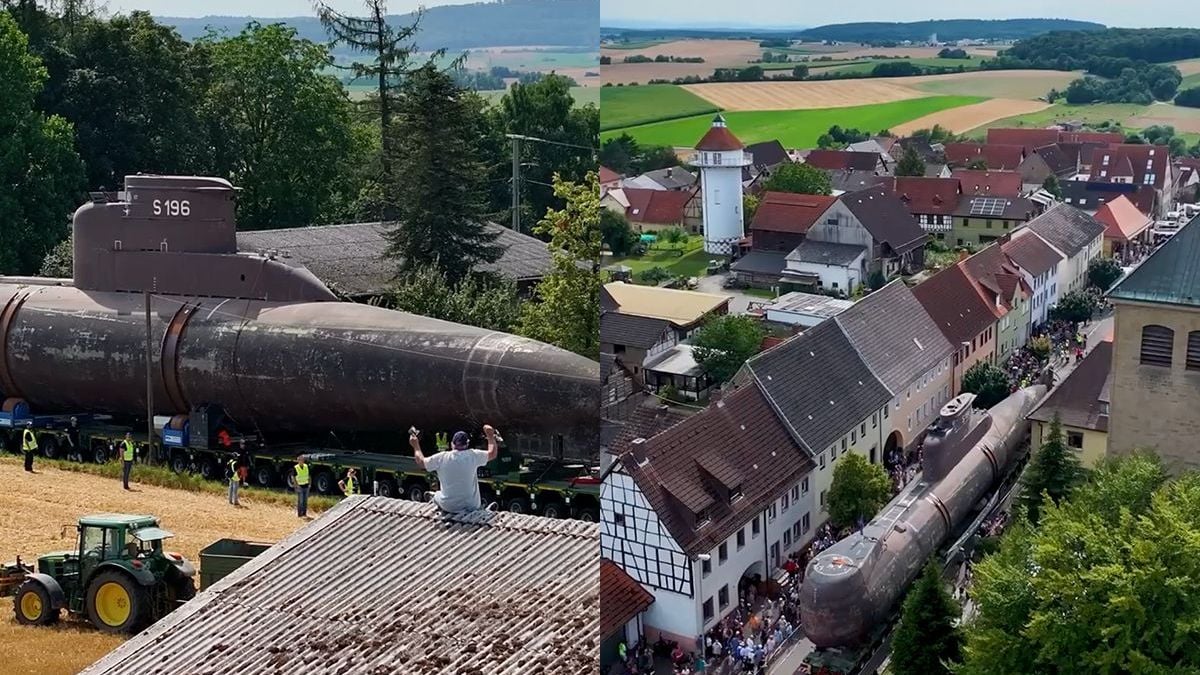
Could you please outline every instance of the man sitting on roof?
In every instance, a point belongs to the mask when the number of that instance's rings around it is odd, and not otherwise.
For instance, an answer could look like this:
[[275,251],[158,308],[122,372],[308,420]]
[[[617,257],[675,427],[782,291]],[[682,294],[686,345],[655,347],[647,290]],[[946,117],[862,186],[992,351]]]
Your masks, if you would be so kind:
[[410,430],[410,442],[417,464],[427,471],[437,472],[441,490],[426,495],[444,511],[451,513],[464,513],[481,509],[481,502],[477,469],[496,459],[498,453],[497,436],[494,427],[485,424],[483,429],[488,445],[488,451],[469,449],[469,435],[463,431],[456,432],[453,437],[451,450],[441,451],[427,458],[422,453],[419,441],[419,432],[414,428]]

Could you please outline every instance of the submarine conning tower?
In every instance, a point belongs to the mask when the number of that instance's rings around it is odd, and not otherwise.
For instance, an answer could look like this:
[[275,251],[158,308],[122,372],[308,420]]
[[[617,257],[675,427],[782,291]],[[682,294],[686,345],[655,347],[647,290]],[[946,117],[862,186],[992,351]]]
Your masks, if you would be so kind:
[[336,296],[306,268],[289,265],[268,256],[237,252],[235,211],[236,190],[227,180],[213,177],[149,175],[133,175],[125,178],[125,189],[117,194],[93,193],[91,201],[78,208],[73,217],[74,286],[85,291],[118,292],[150,292],[169,295],[202,296],[282,302],[316,302],[337,300]]
[[957,396],[946,403],[939,412],[939,417],[930,427],[924,440],[922,469],[924,479],[931,484],[945,477],[964,457],[990,427],[990,417],[985,413],[973,410],[974,394],[965,393]]

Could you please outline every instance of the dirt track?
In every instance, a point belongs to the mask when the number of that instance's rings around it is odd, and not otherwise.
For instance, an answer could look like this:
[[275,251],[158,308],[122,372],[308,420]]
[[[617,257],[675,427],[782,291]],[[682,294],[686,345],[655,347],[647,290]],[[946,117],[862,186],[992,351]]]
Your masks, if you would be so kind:
[[[0,458],[0,481],[6,487],[0,494],[0,559],[13,560],[18,554],[29,563],[42,553],[74,547],[74,524],[82,514],[105,512],[145,513],[159,516],[165,528],[178,535],[168,542],[168,549],[178,551],[198,565],[198,550],[219,539],[228,537],[272,542],[280,539],[304,524],[289,507],[249,503],[239,510],[228,505],[220,495],[193,493],[149,486],[136,486],[137,492],[124,492],[117,480],[51,469],[38,469],[39,473],[31,476],[22,471],[18,458],[7,456]],[[120,638],[98,632],[79,622],[67,620],[52,628],[21,626],[15,622],[10,598],[0,600],[0,672],[17,674],[64,675],[77,672],[122,642]],[[65,539],[59,537],[63,525],[70,525]]]
[[962,133],[1000,119],[1035,112],[1050,107],[1049,103],[1028,100],[1008,99],[992,99],[979,103],[940,111],[891,128],[894,134],[905,135],[918,129],[931,128],[936,124],[956,133]]

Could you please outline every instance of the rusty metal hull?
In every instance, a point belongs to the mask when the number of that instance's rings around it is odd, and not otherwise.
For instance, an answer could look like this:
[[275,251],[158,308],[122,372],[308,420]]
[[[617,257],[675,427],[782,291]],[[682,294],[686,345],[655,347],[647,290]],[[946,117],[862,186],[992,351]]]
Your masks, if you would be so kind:
[[1022,388],[991,409],[956,441],[969,443],[969,449],[944,447],[939,449],[962,456],[939,481],[927,482],[924,477],[910,484],[875,518],[861,530],[841,540],[810,561],[801,589],[800,605],[806,637],[818,648],[858,646],[888,613],[934,552],[957,527],[961,526],[974,506],[1005,473],[1029,425],[1025,419],[1045,393],[1045,386]]
[[[318,432],[328,430],[383,431],[407,429],[411,425],[441,428],[473,422],[487,422],[512,428],[562,433],[598,428],[599,366],[593,361],[537,341],[380,308],[342,302],[278,303],[255,300],[155,295],[152,300],[153,389],[156,414],[181,414],[198,405],[219,404],[237,422],[263,431]],[[38,284],[0,278],[0,391],[6,397],[24,398],[36,409],[139,415],[146,410],[144,295],[137,293],[87,291],[69,286],[70,282]]]

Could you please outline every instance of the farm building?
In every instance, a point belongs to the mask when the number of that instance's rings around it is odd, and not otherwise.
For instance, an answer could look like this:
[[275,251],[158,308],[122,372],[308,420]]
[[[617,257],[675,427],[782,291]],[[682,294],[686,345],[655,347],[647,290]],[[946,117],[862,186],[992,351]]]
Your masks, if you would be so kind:
[[524,674],[538,672],[580,675],[598,671],[599,594],[598,525],[581,522],[485,511],[463,516],[443,516],[434,505],[374,497],[351,497],[260,555],[83,671],[89,675],[196,673],[264,674],[281,672],[328,673],[453,673]]

